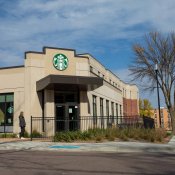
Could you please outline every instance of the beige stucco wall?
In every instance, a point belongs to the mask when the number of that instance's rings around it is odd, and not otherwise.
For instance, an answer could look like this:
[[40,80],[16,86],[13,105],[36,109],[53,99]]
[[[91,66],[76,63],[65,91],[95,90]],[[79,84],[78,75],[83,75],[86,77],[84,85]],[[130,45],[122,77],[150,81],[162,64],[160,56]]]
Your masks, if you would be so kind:
[[[95,91],[89,91],[88,93],[88,97],[90,102],[90,106],[91,112],[90,110],[90,115],[93,115],[92,100],[92,95],[95,95],[97,98],[97,116],[100,116],[100,98],[103,98],[104,112],[104,116],[106,116],[106,100],[109,100],[109,115],[112,115],[111,108],[111,102],[115,102],[113,103],[116,104],[122,105],[123,101],[121,93],[120,93],[113,89],[108,87],[109,86],[103,85],[105,86],[99,87],[100,88],[93,90]],[[116,105],[114,105],[114,115],[116,115]]]
[[24,102],[25,97],[24,90],[24,67],[20,67],[18,68],[0,69],[0,83],[1,81],[0,89],[0,93],[14,93],[14,120],[13,118],[14,125],[13,129],[15,133],[19,133],[19,124],[18,117],[21,111],[24,111],[24,106],[25,100]]

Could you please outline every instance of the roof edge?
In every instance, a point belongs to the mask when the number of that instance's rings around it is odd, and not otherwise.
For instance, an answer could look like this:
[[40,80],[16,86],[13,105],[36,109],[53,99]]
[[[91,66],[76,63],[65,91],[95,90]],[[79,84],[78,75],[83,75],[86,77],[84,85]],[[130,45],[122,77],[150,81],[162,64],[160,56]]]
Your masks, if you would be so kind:
[[7,69],[20,68],[24,67],[24,65],[18,65],[20,66],[16,66],[6,67],[0,67],[0,70]]
[[34,51],[27,51],[23,54],[25,54],[24,58],[26,59],[26,55],[29,53],[40,54],[46,54],[46,49],[50,49],[61,50],[73,51],[74,52],[74,56],[76,57],[89,58],[86,56],[81,56],[78,54],[76,54],[76,50],[75,49],[65,48],[53,47],[45,46],[42,48],[42,52]]

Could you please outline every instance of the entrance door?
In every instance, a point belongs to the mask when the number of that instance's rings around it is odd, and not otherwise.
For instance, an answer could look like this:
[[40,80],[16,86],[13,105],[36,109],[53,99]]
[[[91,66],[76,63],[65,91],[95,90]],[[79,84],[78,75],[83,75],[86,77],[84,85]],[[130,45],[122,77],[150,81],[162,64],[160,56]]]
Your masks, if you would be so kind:
[[78,130],[79,128],[79,122],[80,124],[79,118],[78,105],[74,104],[70,104],[68,103],[66,104],[56,104],[56,132],[63,131],[69,131]]
[[75,106],[70,105],[72,106],[68,106],[68,110],[69,120],[69,129],[70,131],[77,130],[79,129],[79,125],[78,110],[78,106],[73,105]]
[[56,131],[64,131],[65,129],[65,110],[66,112],[65,107],[64,105],[56,105],[56,124],[55,122],[56,126]]

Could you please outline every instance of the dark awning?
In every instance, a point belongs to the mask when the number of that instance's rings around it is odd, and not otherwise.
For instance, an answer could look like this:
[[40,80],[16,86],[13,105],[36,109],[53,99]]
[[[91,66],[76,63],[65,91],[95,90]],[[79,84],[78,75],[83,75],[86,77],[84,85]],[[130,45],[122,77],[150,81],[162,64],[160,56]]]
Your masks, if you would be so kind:
[[91,90],[93,90],[103,85],[103,79],[98,77],[91,77],[79,76],[75,76],[57,75],[50,75],[36,82],[36,90],[39,91],[44,90],[42,89],[63,90],[74,90],[78,88],[78,89],[83,90],[87,90],[87,89],[89,86]]

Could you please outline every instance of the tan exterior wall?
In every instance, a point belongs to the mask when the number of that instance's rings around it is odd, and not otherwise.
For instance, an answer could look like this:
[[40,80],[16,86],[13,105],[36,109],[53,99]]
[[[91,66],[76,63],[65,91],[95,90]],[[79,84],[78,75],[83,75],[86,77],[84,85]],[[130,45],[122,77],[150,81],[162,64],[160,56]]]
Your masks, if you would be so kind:
[[13,129],[15,133],[19,133],[19,124],[18,117],[20,112],[23,111],[24,111],[24,100],[25,96],[24,91],[24,67],[19,67],[21,68],[14,68],[4,69],[0,69],[0,82],[2,82],[0,86],[0,93],[14,93],[14,101],[17,103],[14,103],[14,120],[13,118],[14,125]]
[[[113,89],[108,87],[109,86],[103,85],[105,86],[100,87],[97,89],[93,91],[88,92],[88,95],[90,103],[90,109],[91,109],[90,113],[91,117],[93,114],[92,99],[92,95],[95,95],[97,98],[97,116],[100,116],[100,98],[103,98],[104,114],[105,117],[106,115],[106,100],[109,100],[109,115],[112,115],[111,106],[111,102],[115,102],[113,103],[116,104],[123,105],[122,97],[120,93],[116,92],[117,91]],[[116,105],[114,105],[114,114],[116,117]]]

